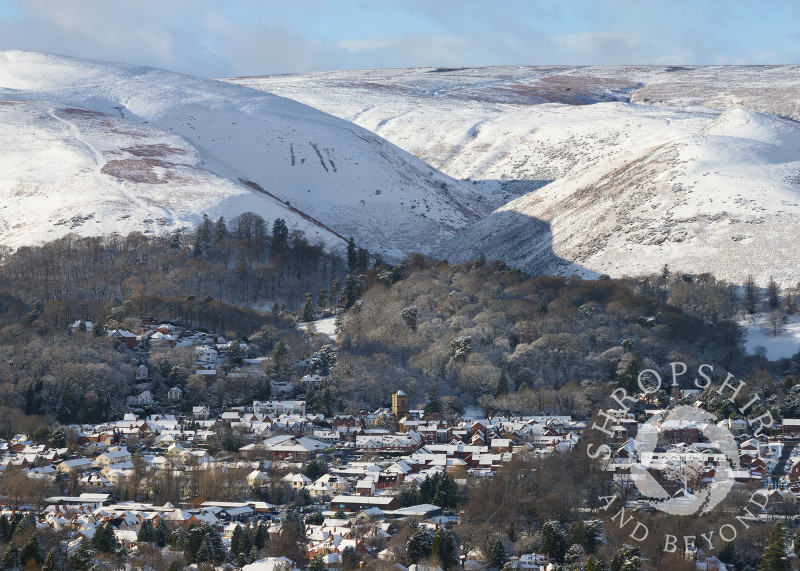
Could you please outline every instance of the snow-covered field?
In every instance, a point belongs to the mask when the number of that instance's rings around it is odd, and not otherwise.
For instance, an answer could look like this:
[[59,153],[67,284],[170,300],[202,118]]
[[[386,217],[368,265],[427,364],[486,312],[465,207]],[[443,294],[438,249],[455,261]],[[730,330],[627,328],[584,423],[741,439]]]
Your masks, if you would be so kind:
[[800,351],[800,318],[795,317],[780,327],[776,336],[766,316],[760,315],[740,322],[741,326],[745,329],[747,336],[745,343],[745,348],[748,353],[755,354],[757,347],[763,347],[766,351],[765,356],[771,360],[783,358],[791,358]]
[[456,178],[469,180],[475,190],[508,203],[433,252],[454,262],[482,253],[534,272],[625,275],[658,270],[666,262],[676,271],[709,272],[740,283],[751,273],[763,285],[771,275],[786,286],[799,280],[800,243],[788,238],[797,234],[800,210],[800,129],[794,119],[800,119],[800,70],[797,66],[735,67],[641,67],[539,68],[523,67],[375,70],[235,79],[231,81],[290,97],[354,122],[378,134]]
[[304,330],[308,329],[309,324],[311,324],[317,334],[327,335],[332,341],[336,341],[336,330],[335,326],[336,316],[324,318],[307,323],[298,324],[297,328]]
[[196,224],[203,213],[229,218],[246,210],[261,214],[270,224],[277,216],[328,245],[341,245],[348,235],[373,252],[396,259],[413,250],[428,251],[498,205],[367,130],[294,101],[238,86],[145,67],[10,50],[0,55],[0,244],[14,247],[53,238],[72,232],[90,235],[136,230],[158,232]]

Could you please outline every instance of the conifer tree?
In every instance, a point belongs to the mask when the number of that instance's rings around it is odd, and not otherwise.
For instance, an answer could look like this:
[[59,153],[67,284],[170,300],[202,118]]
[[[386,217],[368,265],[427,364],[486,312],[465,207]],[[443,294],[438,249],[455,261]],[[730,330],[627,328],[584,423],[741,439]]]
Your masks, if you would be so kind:
[[314,307],[312,295],[310,292],[305,294],[305,299],[304,306],[302,314],[302,320],[305,322],[309,322],[314,320]]
[[439,392],[439,386],[438,379],[434,379],[434,380],[430,387],[428,395],[428,402],[424,408],[425,415],[432,414],[438,414],[442,412],[442,405]]
[[42,571],[62,571],[64,567],[61,550],[58,545],[49,551],[42,566]]
[[29,567],[33,561],[38,567],[42,564],[45,556],[41,547],[38,533],[34,533],[25,543],[20,553],[20,561],[24,566]]
[[155,530],[156,538],[156,542],[159,547],[165,547],[167,542],[168,532],[168,528],[164,517],[160,518]]
[[348,273],[352,274],[357,271],[358,265],[358,252],[352,235],[348,240],[347,251]]
[[782,524],[779,522],[775,524],[766,547],[763,554],[761,564],[759,568],[762,571],[788,571],[791,567],[791,563],[787,553],[787,543],[786,530]]
[[506,558],[506,550],[502,538],[500,534],[493,534],[490,538],[486,548],[487,565],[489,569],[502,569],[505,564]]
[[16,545],[12,541],[8,546],[5,552],[3,560],[3,565],[5,569],[10,570],[19,568],[20,564],[20,556],[19,551]]
[[237,525],[234,529],[231,540],[230,549],[230,553],[234,555],[240,554],[242,550],[242,530],[241,526]]
[[4,513],[0,517],[0,542],[6,542],[10,539],[11,535],[11,526],[7,517]]
[[494,394],[495,398],[503,396],[510,392],[508,380],[504,370],[501,370],[500,376],[496,384]]
[[352,273],[347,276],[342,294],[344,299],[344,306],[349,309],[353,306],[360,296],[360,285],[356,277]]
[[142,543],[151,543],[156,541],[156,533],[154,528],[150,519],[145,519],[142,523],[139,530],[137,534],[137,542]]

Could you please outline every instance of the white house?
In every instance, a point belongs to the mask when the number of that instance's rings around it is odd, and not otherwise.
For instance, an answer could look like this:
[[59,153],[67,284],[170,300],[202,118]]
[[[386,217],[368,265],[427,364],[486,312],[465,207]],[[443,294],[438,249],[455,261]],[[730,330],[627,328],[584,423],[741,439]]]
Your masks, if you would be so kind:
[[182,398],[183,392],[178,386],[174,386],[167,391],[167,396],[169,400],[176,401],[180,400]]
[[208,365],[217,363],[218,355],[217,350],[209,346],[205,345],[200,346],[195,348],[195,354],[196,362],[202,364]]
[[136,372],[136,380],[138,381],[145,380],[149,378],[149,371],[147,367],[143,363],[137,367]]
[[208,420],[210,417],[210,411],[207,406],[194,406],[192,410],[193,418],[201,420]]

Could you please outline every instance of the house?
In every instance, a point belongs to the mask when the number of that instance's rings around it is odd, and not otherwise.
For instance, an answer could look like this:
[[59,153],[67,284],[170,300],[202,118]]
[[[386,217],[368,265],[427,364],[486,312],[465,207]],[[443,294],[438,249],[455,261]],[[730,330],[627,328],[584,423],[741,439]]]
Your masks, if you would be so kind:
[[184,391],[177,386],[172,386],[167,393],[168,400],[175,401],[181,400]]
[[666,443],[673,444],[681,443],[692,444],[699,442],[701,433],[700,426],[696,423],[683,420],[668,420],[661,425],[661,433]]
[[330,509],[334,511],[357,512],[367,509],[376,507],[382,510],[395,510],[401,507],[398,498],[391,496],[357,496],[340,495],[333,498],[330,503]]
[[195,358],[197,363],[207,365],[212,365],[217,363],[218,357],[218,353],[216,349],[211,347],[207,345],[202,345],[195,348]]
[[293,567],[293,561],[285,557],[268,557],[263,559],[260,559],[243,567],[241,571],[290,571]]
[[142,406],[149,406],[153,404],[154,400],[152,394],[148,389],[137,395],[127,397],[127,405],[131,407]]
[[136,372],[136,382],[150,379],[149,378],[149,371],[146,365],[142,364],[137,367]]
[[137,336],[131,332],[126,330],[117,329],[113,329],[108,331],[108,336],[123,343],[127,348],[132,349],[136,346],[137,340]]
[[94,325],[93,322],[89,321],[78,320],[71,325],[69,329],[70,335],[78,331],[85,331],[91,333]]
[[781,429],[783,434],[792,435],[800,435],[800,419],[794,419],[784,418],[782,422]]
[[276,401],[253,401],[253,410],[254,414],[263,415],[278,415],[285,414],[301,416],[306,416],[306,401]]
[[302,474],[298,473],[291,473],[283,477],[282,480],[287,483],[295,490],[299,490],[303,488],[313,480]]
[[94,464],[100,467],[102,467],[129,462],[131,461],[131,455],[126,448],[121,448],[117,450],[104,452],[95,458]]
[[201,406],[194,406],[192,410],[192,414],[195,419],[200,420],[209,420],[211,413],[207,406],[203,405]]
[[70,474],[77,473],[81,473],[92,469],[93,461],[88,458],[78,458],[80,459],[66,460],[57,465],[57,470],[62,473]]

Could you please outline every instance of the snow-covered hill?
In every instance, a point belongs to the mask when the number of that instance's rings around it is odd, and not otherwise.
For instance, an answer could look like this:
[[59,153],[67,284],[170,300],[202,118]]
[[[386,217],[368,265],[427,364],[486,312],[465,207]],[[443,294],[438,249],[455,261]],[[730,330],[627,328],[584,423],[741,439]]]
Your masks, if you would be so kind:
[[656,271],[667,262],[675,271],[711,271],[721,277],[742,282],[749,273],[764,284],[771,274],[787,286],[800,280],[800,248],[792,238],[800,229],[800,130],[793,119],[800,119],[800,69],[796,66],[756,67],[536,67],[388,70],[325,73],[238,79],[232,81],[292,97],[370,129],[454,177],[471,180],[474,189],[509,202],[434,252],[453,261],[473,257],[481,252],[531,271],[625,274]]
[[277,216],[330,246],[342,245],[342,236],[354,236],[358,243],[389,258],[401,257],[411,250],[428,251],[498,205],[367,130],[294,101],[242,87],[146,67],[27,52],[0,52],[0,244],[13,247],[50,239],[72,231],[89,235],[136,230],[157,232],[196,224],[203,213],[229,218],[245,211],[255,211],[271,223]]

